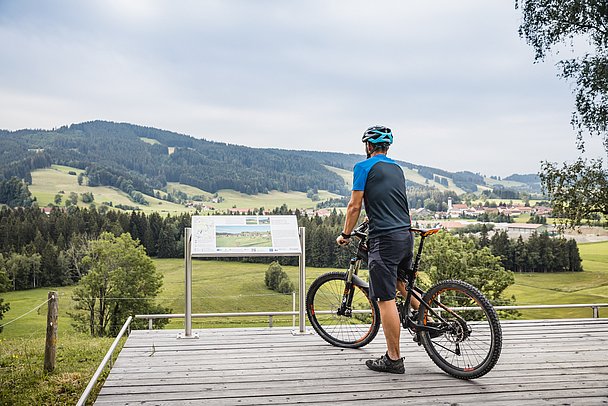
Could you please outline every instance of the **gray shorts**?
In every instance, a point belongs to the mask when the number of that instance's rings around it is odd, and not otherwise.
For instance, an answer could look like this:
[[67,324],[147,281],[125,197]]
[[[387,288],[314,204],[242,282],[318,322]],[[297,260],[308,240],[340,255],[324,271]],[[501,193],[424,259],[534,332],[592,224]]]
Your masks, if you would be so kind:
[[396,286],[398,275],[410,269],[413,255],[413,245],[414,239],[412,234],[409,230],[405,230],[370,239],[368,243],[368,259],[370,286],[370,297],[374,300],[387,301],[395,298]]

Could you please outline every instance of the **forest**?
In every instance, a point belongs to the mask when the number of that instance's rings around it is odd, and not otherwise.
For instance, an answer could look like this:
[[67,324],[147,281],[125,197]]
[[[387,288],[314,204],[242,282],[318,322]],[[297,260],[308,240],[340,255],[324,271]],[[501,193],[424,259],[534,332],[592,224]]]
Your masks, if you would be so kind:
[[94,121],[66,126],[52,130],[21,130],[13,132],[0,131],[0,178],[9,179],[14,176],[31,183],[31,171],[57,164],[69,166],[85,170],[91,186],[102,185],[116,187],[129,194],[135,190],[153,197],[154,189],[165,187],[167,182],[178,182],[197,187],[212,193],[222,189],[232,189],[248,194],[264,193],[271,190],[288,191],[326,190],[340,194],[347,193],[342,179],[315,160],[291,151],[252,148],[209,141],[157,129],[122,123]]
[[[147,215],[140,212],[125,213],[111,210],[103,214],[94,209],[84,209],[72,206],[65,209],[55,208],[48,215],[36,208],[1,208],[0,213],[0,269],[10,278],[10,289],[19,290],[47,286],[58,286],[74,284],[87,272],[80,263],[89,240],[97,238],[104,232],[109,232],[117,236],[128,232],[133,239],[140,241],[148,256],[162,258],[183,258],[183,229],[191,225],[191,216],[187,214],[162,217],[157,213]],[[492,253],[500,258],[505,269],[517,272],[552,272],[581,271],[582,267],[576,241],[550,237],[546,234],[535,234],[526,240],[520,239],[512,240],[502,231],[489,236],[488,230],[482,230],[479,236],[464,236],[460,238],[473,241],[478,250],[488,246]],[[293,214],[297,216],[299,225],[306,228],[306,262],[307,266],[342,268],[347,266],[348,260],[353,253],[336,245],[335,238],[341,232],[345,217],[334,210],[328,217],[307,216],[283,206],[273,210],[272,214]],[[282,264],[297,264],[297,258],[282,257],[277,260]],[[236,260],[258,262],[270,262],[272,258],[245,258]]]

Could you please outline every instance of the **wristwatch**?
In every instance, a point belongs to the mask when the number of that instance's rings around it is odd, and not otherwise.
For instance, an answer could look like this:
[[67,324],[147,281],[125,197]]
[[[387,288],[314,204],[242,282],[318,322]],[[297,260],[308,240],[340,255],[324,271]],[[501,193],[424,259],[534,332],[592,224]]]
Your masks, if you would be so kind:
[[343,232],[341,232],[341,236],[345,239],[350,239],[351,237],[351,235],[349,234],[347,234]]

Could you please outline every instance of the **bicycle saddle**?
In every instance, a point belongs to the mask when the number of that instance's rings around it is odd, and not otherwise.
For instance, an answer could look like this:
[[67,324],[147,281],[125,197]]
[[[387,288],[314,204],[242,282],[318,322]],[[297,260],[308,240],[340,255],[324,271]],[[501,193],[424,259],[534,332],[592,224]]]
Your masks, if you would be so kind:
[[421,237],[426,237],[430,235],[434,234],[440,231],[443,228],[440,226],[438,227],[429,229],[415,228],[410,228],[410,231],[413,232],[417,233],[421,235]]

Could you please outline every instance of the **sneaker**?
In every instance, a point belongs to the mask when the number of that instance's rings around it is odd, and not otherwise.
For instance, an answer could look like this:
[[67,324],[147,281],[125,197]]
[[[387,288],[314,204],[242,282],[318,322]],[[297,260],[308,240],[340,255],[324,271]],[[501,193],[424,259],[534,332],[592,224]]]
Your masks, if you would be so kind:
[[403,360],[403,358],[399,358],[398,360],[391,360],[388,356],[388,353],[375,360],[366,360],[366,366],[372,370],[380,372],[385,372],[397,374],[404,374],[405,370]]

